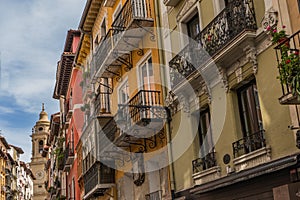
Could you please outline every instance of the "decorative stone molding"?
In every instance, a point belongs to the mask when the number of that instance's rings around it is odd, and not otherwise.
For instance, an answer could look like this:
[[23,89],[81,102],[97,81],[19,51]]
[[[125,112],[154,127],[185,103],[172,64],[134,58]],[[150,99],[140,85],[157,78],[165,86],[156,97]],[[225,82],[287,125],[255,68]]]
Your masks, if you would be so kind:
[[235,71],[235,74],[237,78],[237,82],[240,83],[243,79],[243,74],[242,67],[238,67]]
[[271,148],[269,147],[264,147],[257,150],[241,156],[234,159],[233,162],[236,172],[250,168],[257,166],[257,165],[265,163],[271,160]]
[[209,87],[208,89],[207,84],[206,85],[204,81],[202,84],[201,91],[202,93],[208,96],[208,102],[210,105],[212,100],[211,93],[209,91]]
[[196,173],[192,175],[195,185],[201,185],[201,184],[215,180],[221,177],[221,170],[220,166],[217,166],[210,168],[206,170]]
[[170,110],[172,115],[173,115],[177,112],[179,111],[179,104],[178,99],[172,91],[170,91],[166,97],[165,100],[165,104]]
[[198,0],[186,0],[183,6],[178,13],[177,18],[176,16],[177,21],[181,21],[184,16],[190,11],[192,7],[197,1]]
[[252,63],[253,72],[256,76],[258,69],[258,63],[257,59],[256,48],[252,46],[247,46],[244,50],[246,53],[246,57],[248,61],[248,62]]
[[219,76],[222,81],[224,85],[225,90],[228,94],[229,89],[228,78],[226,69],[221,67],[218,67],[218,70]]
[[262,26],[264,29],[264,31],[267,31],[267,28],[268,26],[273,27],[277,25],[278,19],[278,15],[277,11],[276,11],[272,8],[270,9],[266,12],[264,17],[262,21]]
[[183,112],[188,113],[190,113],[190,107],[189,100],[185,95],[181,94],[178,98],[180,106],[180,108],[181,108]]

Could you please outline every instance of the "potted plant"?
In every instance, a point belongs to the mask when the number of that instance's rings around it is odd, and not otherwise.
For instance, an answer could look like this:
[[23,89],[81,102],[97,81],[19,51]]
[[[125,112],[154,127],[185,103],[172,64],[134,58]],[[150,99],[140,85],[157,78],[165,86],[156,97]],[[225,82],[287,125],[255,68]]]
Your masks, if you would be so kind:
[[293,95],[298,95],[299,98],[300,96],[300,65],[299,50],[290,50],[286,47],[283,47],[282,51],[281,60],[279,67],[280,76],[278,77],[280,80],[282,84],[286,84],[289,88]]
[[[286,40],[287,40],[288,35],[286,33],[285,28],[286,28],[284,25],[280,31],[277,30],[277,27],[273,27],[269,26],[267,28],[268,33],[272,36],[272,39],[271,40],[273,44],[278,44]],[[285,43],[288,44],[288,43],[289,42]]]

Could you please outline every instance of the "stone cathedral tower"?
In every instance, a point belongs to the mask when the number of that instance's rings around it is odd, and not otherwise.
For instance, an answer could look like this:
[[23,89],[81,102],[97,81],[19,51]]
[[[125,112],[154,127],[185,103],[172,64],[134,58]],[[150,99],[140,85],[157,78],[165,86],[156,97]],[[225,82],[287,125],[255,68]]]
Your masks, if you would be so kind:
[[41,114],[40,112],[39,118],[32,130],[32,153],[30,166],[33,173],[36,179],[34,180],[33,187],[33,200],[43,200],[47,199],[47,192],[45,188],[45,184],[44,183],[47,179],[46,175],[44,170],[45,164],[47,161],[47,157],[43,157],[42,154],[43,148],[46,143],[49,132],[50,122],[48,118],[48,114],[47,114],[44,109],[44,105],[43,103]]

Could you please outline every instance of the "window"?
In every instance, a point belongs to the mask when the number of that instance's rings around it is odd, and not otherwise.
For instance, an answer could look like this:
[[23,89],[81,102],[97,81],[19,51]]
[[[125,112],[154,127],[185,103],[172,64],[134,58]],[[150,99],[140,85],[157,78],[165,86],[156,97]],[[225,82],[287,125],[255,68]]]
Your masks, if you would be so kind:
[[193,39],[196,39],[197,36],[200,32],[200,30],[199,17],[198,13],[187,22],[187,26],[188,36]]
[[141,89],[146,90],[153,90],[154,88],[154,78],[153,73],[152,58],[150,57],[140,66],[139,71],[139,85]]
[[39,143],[39,153],[41,154],[43,151],[43,143],[44,145],[43,140],[40,140]]
[[201,147],[205,141],[206,140],[207,140],[206,144],[208,141],[206,137],[208,132],[209,134],[210,120],[210,115],[209,108],[204,109],[206,110],[200,111],[199,126],[198,125],[199,140]]
[[100,29],[101,27],[101,41],[105,36],[107,31],[106,30],[106,20],[105,17],[102,23]]
[[120,3],[115,10],[112,17],[113,17],[113,21],[117,18],[122,8],[122,6],[121,1]]
[[76,199],[75,196],[75,181],[73,177],[72,179],[72,195],[71,199],[75,200]]
[[258,95],[258,93],[255,81],[251,81],[251,82],[239,90],[238,91],[238,99],[240,115],[241,122],[243,134],[244,138],[245,137],[263,130],[262,118],[261,113]]
[[119,104],[126,104],[128,102],[129,98],[129,93],[128,80],[126,79],[121,85],[119,88],[118,93],[119,100]]

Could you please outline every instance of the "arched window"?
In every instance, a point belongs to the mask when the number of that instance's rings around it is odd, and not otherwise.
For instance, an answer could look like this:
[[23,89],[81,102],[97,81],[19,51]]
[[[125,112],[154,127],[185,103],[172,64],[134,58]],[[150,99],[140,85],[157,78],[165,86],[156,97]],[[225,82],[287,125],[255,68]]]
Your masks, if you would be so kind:
[[42,153],[43,152],[43,148],[44,144],[43,140],[40,140],[39,143],[39,153]]

